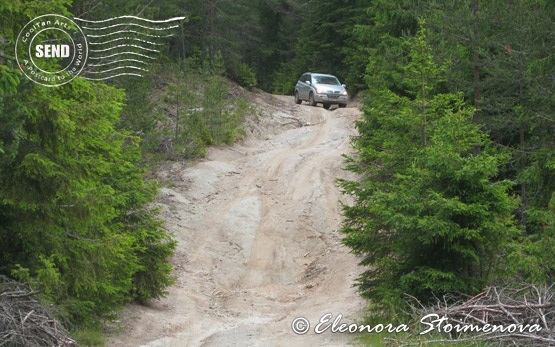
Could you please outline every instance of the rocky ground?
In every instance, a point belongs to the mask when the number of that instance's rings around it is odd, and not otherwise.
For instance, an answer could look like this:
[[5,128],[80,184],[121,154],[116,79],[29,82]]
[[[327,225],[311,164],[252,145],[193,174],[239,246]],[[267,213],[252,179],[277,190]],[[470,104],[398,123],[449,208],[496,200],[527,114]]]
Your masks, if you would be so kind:
[[[334,182],[337,177],[344,177],[342,154],[350,151],[350,137],[355,132],[353,123],[360,113],[356,106],[328,111],[320,107],[294,104],[292,98],[259,93],[252,95],[252,101],[261,110],[260,116],[248,122],[248,137],[243,143],[228,147],[211,149],[205,159],[193,165],[170,161],[160,168],[158,176],[167,185],[161,191],[159,202],[166,225],[175,235],[179,243],[173,262],[177,281],[166,298],[146,305],[130,305],[121,316],[122,330],[110,339],[108,346],[121,347],[248,346],[347,346],[354,342],[350,334],[314,333],[314,327],[323,315],[330,313],[335,317],[341,313],[345,323],[361,322],[365,305],[352,286],[358,273],[357,260],[341,243],[338,231],[341,221],[339,201],[345,201]],[[302,315],[313,325],[306,335],[296,335],[291,328],[293,320]]]

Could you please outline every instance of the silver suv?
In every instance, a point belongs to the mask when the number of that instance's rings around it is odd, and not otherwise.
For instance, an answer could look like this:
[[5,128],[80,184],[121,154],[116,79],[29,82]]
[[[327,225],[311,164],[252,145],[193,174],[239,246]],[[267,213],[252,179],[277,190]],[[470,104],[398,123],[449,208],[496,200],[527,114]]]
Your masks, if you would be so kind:
[[296,103],[301,104],[303,100],[307,101],[311,106],[315,106],[319,103],[322,103],[325,109],[329,109],[331,105],[339,105],[339,107],[346,107],[349,98],[346,90],[346,86],[339,81],[335,76],[326,74],[312,73],[304,73],[299,79],[296,85],[294,94]]

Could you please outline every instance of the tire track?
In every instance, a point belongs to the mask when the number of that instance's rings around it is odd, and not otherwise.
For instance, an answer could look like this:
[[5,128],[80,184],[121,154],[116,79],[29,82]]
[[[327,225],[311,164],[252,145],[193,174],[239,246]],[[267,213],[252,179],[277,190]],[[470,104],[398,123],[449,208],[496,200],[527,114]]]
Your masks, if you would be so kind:
[[[353,122],[360,112],[353,108],[338,109],[332,112],[304,105],[291,107],[289,97],[272,96],[272,102],[263,106],[316,125],[286,130],[262,140],[252,140],[231,149],[212,149],[206,160],[186,169],[179,163],[169,164],[161,170],[161,178],[172,179],[176,186],[164,189],[160,203],[167,225],[175,234],[179,242],[178,250],[173,261],[176,267],[177,285],[171,288],[169,296],[146,307],[133,305],[124,314],[125,333],[113,337],[109,346],[142,346],[155,347],[186,346],[344,346],[349,344],[350,336],[329,333],[298,336],[291,331],[291,321],[298,316],[303,316],[316,323],[324,313],[342,314],[353,322],[361,318],[360,311],[363,304],[351,285],[357,273],[357,261],[340,242],[337,230],[340,224],[338,201],[341,197],[335,184],[335,178],[343,175],[341,154],[349,151],[349,138],[353,133]],[[268,134],[275,134],[277,129],[268,129]]]

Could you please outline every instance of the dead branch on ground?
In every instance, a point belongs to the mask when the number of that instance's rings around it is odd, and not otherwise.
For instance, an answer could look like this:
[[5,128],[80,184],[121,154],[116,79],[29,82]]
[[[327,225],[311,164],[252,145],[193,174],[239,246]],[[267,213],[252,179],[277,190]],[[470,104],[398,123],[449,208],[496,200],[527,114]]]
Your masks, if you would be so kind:
[[[449,341],[486,340],[501,346],[555,346],[555,318],[554,285],[540,287],[532,285],[526,285],[520,288],[503,288],[491,287],[479,294],[464,301],[453,302],[448,296],[439,301],[432,307],[413,307],[414,313],[421,318],[431,314],[446,318],[439,331],[446,333],[446,338],[440,341]],[[493,332],[489,329],[484,330],[487,324],[491,327],[499,327]],[[469,330],[472,326],[476,330]],[[468,330],[463,331],[466,325]]]
[[39,293],[31,289],[29,285],[16,282],[0,275],[0,347],[74,347],[78,345],[74,340],[70,338],[67,331],[55,317],[51,309],[47,306],[37,301],[32,297]]

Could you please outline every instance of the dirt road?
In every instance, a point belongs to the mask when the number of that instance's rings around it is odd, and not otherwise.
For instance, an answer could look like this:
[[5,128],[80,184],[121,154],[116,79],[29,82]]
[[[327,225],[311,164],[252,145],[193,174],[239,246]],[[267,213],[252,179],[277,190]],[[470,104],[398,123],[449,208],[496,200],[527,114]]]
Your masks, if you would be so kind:
[[[187,168],[181,163],[166,164],[160,171],[160,178],[168,184],[161,192],[160,205],[168,228],[174,232],[179,242],[178,250],[174,258],[177,280],[168,297],[147,306],[132,305],[122,314],[123,331],[109,341],[108,345],[117,347],[248,346],[348,346],[353,338],[347,334],[315,333],[313,328],[324,314],[343,315],[342,322],[353,323],[361,320],[364,304],[351,285],[358,272],[357,261],[340,242],[339,226],[341,220],[338,201],[343,199],[335,184],[336,177],[344,176],[341,154],[349,151],[349,136],[354,133],[353,123],[359,112],[355,107],[328,111],[320,107],[293,104],[291,98],[257,94],[256,100],[265,114],[251,124],[254,133],[242,145],[210,150],[206,159]],[[306,317],[313,325],[306,335],[296,335],[291,328],[293,319],[300,316]]]

